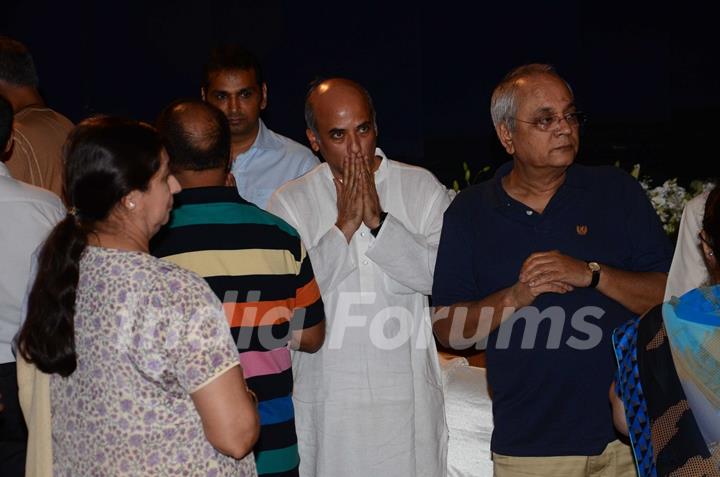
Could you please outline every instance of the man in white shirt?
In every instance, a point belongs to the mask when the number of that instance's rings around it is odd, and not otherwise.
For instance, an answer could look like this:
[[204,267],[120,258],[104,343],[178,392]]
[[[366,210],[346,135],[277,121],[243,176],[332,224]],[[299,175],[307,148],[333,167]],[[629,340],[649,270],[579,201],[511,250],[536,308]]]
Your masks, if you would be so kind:
[[[0,468],[4,477],[24,476],[27,433],[23,416],[18,403],[18,391],[15,358],[12,351],[12,342],[23,318],[21,314],[22,301],[27,289],[30,275],[32,254],[45,238],[53,227],[65,214],[60,199],[51,192],[23,183],[11,177],[8,168],[0,161],[0,221],[3,225],[0,229],[0,301],[0,393],[4,409],[0,415]],[[0,157],[4,161],[9,155],[13,143],[12,136],[13,111],[9,102],[0,95]]]
[[289,222],[299,232],[311,258],[325,306],[329,335],[320,351],[312,355],[296,353],[292,359],[295,378],[294,399],[301,460],[300,476],[445,476],[446,470],[447,437],[440,372],[426,297],[430,292],[443,214],[450,200],[446,190],[429,171],[387,159],[376,146],[377,128],[370,94],[355,82],[336,78],[318,82],[310,89],[306,102],[307,135],[313,150],[321,153],[326,163],[277,190],[270,202],[269,210]]
[[203,99],[221,109],[229,120],[231,131],[231,171],[235,178],[238,191],[243,198],[265,209],[272,193],[287,181],[301,176],[319,164],[317,157],[307,148],[292,140],[268,129],[260,118],[260,114],[267,106],[267,85],[264,80],[259,62],[251,53],[235,45],[227,45],[213,50],[205,70],[204,84],[201,91]]
[[692,199],[686,204],[682,215],[674,254],[667,281],[664,300],[670,300],[673,296],[680,297],[688,291],[701,286],[708,281],[708,272],[700,248],[699,233],[702,229],[702,225],[706,200],[709,192],[705,192]]

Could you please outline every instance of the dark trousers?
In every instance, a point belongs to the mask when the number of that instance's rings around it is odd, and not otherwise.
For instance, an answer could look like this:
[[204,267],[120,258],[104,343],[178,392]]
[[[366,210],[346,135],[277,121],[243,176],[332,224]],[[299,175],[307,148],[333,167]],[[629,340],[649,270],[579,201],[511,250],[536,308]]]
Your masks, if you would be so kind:
[[16,368],[16,362],[0,364],[0,401],[4,407],[0,412],[0,473],[4,477],[23,477],[25,472],[25,463],[28,434],[23,415],[19,405]]

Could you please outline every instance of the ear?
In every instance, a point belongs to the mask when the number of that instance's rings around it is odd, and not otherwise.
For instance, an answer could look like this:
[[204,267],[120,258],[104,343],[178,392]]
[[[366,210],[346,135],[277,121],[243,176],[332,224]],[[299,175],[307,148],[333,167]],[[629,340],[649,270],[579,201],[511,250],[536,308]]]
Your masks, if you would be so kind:
[[707,247],[703,246],[703,256],[704,262],[712,281],[717,281],[719,277],[718,276],[718,262],[712,250]]
[[319,141],[315,134],[311,129],[307,128],[306,131],[306,135],[309,141],[311,148],[314,152],[318,152],[320,149]]
[[704,257],[706,261],[708,268],[712,270],[716,267],[717,260],[711,247],[708,245],[707,240],[708,240],[704,230],[701,230],[699,238],[700,238],[700,246],[703,252]]
[[121,206],[123,207],[126,212],[130,212],[134,210],[139,204],[140,196],[140,192],[136,190],[133,190],[122,198],[120,201]]
[[267,83],[263,82],[261,87],[261,91],[262,97],[260,105],[260,109],[263,110],[266,108],[267,104]]
[[205,87],[201,87],[200,90],[201,95],[201,99],[204,101],[207,101],[206,96],[206,92]]
[[509,129],[506,123],[503,122],[496,127],[496,133],[502,145],[506,151],[509,155],[513,155],[515,151],[515,146],[514,148],[512,133]]
[[230,172],[228,172],[226,176],[225,182],[225,186],[228,187],[237,187],[236,182],[234,175]]

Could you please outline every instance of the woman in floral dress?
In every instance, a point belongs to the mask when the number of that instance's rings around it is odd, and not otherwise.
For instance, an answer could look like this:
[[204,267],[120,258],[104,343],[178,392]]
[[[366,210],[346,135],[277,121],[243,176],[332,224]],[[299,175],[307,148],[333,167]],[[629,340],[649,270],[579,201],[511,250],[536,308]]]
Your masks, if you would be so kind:
[[251,394],[247,390],[222,307],[204,281],[195,274],[148,255],[148,241],[168,219],[174,193],[181,188],[168,169],[168,159],[154,128],[138,122],[111,118],[96,118],[83,121],[71,134],[66,145],[65,195],[69,215],[55,227],[40,253],[37,276],[29,296],[27,318],[17,341],[22,357],[50,375],[53,474],[61,476],[252,476],[256,475],[251,450],[258,434],[258,416]]

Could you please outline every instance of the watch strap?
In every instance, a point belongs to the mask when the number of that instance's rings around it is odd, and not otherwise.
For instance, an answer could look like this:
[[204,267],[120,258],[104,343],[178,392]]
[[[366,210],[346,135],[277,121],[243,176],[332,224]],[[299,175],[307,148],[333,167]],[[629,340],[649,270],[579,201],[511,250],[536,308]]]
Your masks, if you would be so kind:
[[599,283],[601,270],[599,269],[591,269],[592,273],[591,281],[589,285],[588,284],[588,288],[596,288],[598,284]]

